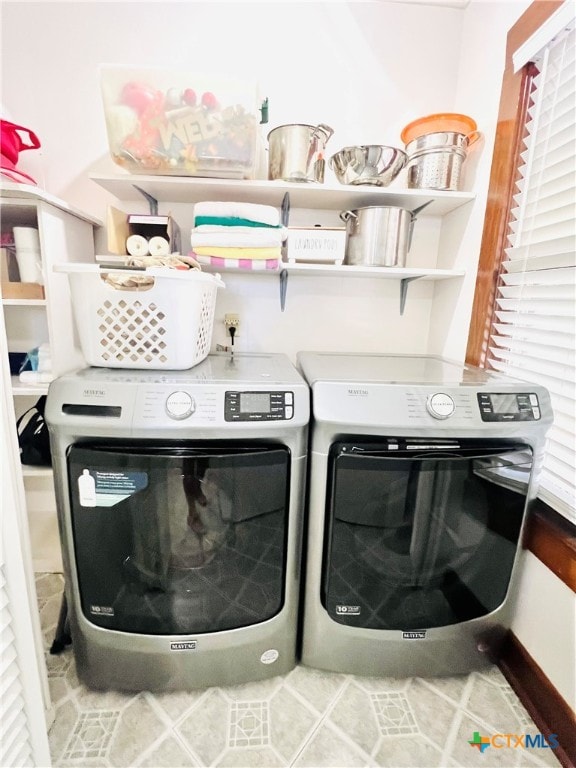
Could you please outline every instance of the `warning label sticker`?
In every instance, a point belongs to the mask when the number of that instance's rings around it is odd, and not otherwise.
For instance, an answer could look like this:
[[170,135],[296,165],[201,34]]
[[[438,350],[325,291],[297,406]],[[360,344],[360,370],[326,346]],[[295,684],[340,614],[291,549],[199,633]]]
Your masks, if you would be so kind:
[[144,472],[128,472],[85,469],[78,478],[78,485],[80,505],[84,507],[111,507],[123,501],[139,491],[145,489],[148,484],[148,475]]

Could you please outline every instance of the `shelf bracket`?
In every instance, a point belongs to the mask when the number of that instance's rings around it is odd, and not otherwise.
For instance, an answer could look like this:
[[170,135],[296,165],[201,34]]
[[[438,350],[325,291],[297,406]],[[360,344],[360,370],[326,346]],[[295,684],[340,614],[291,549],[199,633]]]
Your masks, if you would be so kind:
[[280,272],[280,304],[282,313],[285,309],[286,297],[288,278],[288,270],[283,268]]
[[407,296],[408,284],[413,281],[418,279],[422,276],[416,276],[412,277],[402,278],[400,281],[400,315],[402,316],[404,313],[405,305]]
[[150,215],[154,216],[158,215],[158,201],[154,197],[144,190],[138,186],[134,184],[134,188],[144,196],[147,201],[149,205]]

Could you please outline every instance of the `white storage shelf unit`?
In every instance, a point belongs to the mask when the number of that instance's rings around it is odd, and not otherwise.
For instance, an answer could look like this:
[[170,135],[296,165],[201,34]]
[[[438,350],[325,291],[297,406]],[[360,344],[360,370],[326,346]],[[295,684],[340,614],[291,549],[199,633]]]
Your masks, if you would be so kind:
[[[43,343],[48,343],[50,347],[53,373],[56,376],[84,364],[73,322],[68,276],[54,272],[53,266],[58,263],[74,261],[90,262],[94,260],[94,228],[101,226],[101,222],[73,208],[66,203],[31,185],[2,183],[0,189],[2,233],[10,232],[13,226],[25,226],[37,228],[39,232],[45,299],[21,299],[1,298],[6,331],[6,347],[9,352],[27,352]],[[24,466],[17,456],[11,457],[13,466],[21,471],[24,479],[35,570],[40,571],[61,570],[52,476],[51,468]],[[18,375],[12,375],[11,380],[16,418],[23,413],[48,391],[48,384],[20,382]]]

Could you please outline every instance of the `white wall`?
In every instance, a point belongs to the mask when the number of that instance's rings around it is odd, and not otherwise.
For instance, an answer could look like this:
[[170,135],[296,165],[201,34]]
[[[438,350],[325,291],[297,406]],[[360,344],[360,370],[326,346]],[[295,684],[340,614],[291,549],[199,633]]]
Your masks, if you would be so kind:
[[576,599],[574,593],[530,552],[524,551],[522,555],[522,566],[518,600],[512,627],[515,634],[571,708],[576,711]]

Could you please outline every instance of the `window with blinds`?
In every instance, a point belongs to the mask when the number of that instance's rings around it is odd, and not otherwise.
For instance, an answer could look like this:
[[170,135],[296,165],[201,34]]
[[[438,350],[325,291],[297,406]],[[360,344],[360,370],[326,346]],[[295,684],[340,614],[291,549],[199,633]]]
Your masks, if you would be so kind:
[[533,60],[538,72],[532,82],[531,99],[527,114],[525,143],[520,158],[517,190],[510,213],[508,242],[497,285],[497,293],[487,361],[487,365],[508,375],[542,384],[550,391],[554,412],[554,424],[549,433],[546,454],[540,480],[539,496],[548,504],[575,523],[576,429],[576,377],[575,373],[576,307],[576,33],[573,19]]

